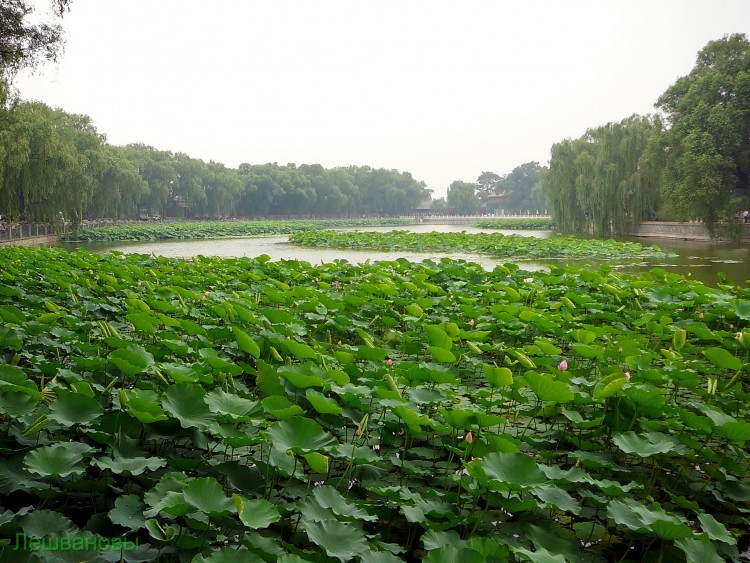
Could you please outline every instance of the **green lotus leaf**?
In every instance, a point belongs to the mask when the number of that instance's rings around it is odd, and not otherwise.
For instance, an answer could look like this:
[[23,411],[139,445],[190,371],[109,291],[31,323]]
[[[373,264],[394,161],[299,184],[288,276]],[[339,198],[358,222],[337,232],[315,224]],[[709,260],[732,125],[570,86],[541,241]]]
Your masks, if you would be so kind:
[[199,383],[209,384],[213,383],[213,377],[208,369],[199,363],[194,364],[174,363],[161,363],[158,368],[167,375],[176,383]]
[[446,351],[450,351],[453,345],[453,341],[441,326],[431,325],[425,325],[424,328],[431,346],[442,349]]
[[594,386],[593,396],[594,400],[601,400],[609,397],[617,393],[628,381],[628,379],[624,373],[617,372],[609,375],[602,379]]
[[317,387],[321,388],[326,387],[323,380],[320,376],[310,374],[310,370],[303,366],[281,366],[277,371],[279,375],[283,376],[290,383],[296,388],[301,389],[306,389],[312,387]]
[[481,461],[481,466],[488,482],[496,481],[511,488],[528,487],[541,484],[547,481],[546,475],[542,471],[537,463],[530,456],[520,453],[490,452]]
[[154,366],[154,357],[141,346],[134,344],[127,347],[114,350],[107,357],[109,361],[115,365],[127,376],[132,377],[144,372]]
[[78,527],[68,518],[64,515],[55,511],[42,509],[33,511],[20,519],[21,528],[27,536],[41,538],[57,535],[62,536],[70,535],[77,531]]
[[290,354],[299,360],[310,359],[316,360],[319,355],[313,348],[306,344],[296,342],[288,338],[282,342],[282,344]]
[[745,441],[750,440],[750,423],[742,421],[730,421],[715,428],[714,430],[715,434],[729,441],[742,445]]
[[688,453],[688,449],[684,446],[668,435],[658,432],[652,432],[640,434],[630,431],[613,436],[612,441],[624,452],[630,454],[634,454],[640,457],[648,457],[659,454],[673,453],[678,455],[682,455]]
[[485,375],[490,385],[495,388],[505,386],[512,385],[513,381],[513,376],[511,371],[509,368],[484,365],[483,367]]
[[619,525],[623,525],[632,530],[643,533],[650,531],[662,539],[671,540],[686,538],[694,535],[692,530],[684,520],[673,514],[668,513],[660,508],[653,510],[630,498],[620,500],[616,499],[610,502],[607,507],[607,516]]
[[578,539],[583,542],[595,542],[600,540],[606,533],[607,529],[599,523],[588,521],[584,522],[577,522],[572,526]]
[[712,543],[695,538],[686,537],[675,541],[674,544],[686,554],[686,563],[725,563],[726,559],[717,553],[716,546]]
[[150,534],[154,539],[165,542],[169,542],[175,539],[178,534],[178,527],[165,524],[163,526],[154,518],[146,520],[145,525]]
[[215,417],[204,400],[206,395],[205,391],[200,386],[185,383],[171,385],[165,393],[162,404],[163,410],[179,420],[183,428],[195,427],[204,429],[209,428],[215,423]]
[[24,459],[24,464],[27,470],[42,476],[64,477],[83,474],[85,470],[82,454],[89,453],[94,450],[79,443],[63,443],[55,445],[39,447],[29,452]]
[[240,349],[255,358],[260,358],[260,348],[253,338],[248,334],[238,327],[234,326],[233,329],[234,336]]
[[220,516],[230,513],[235,506],[232,500],[225,495],[222,487],[219,482],[210,477],[203,477],[194,479],[187,484],[183,491],[184,499],[189,505],[211,517]]
[[[369,551],[361,556],[360,559],[361,563],[402,563],[403,560],[390,552],[384,551]],[[291,561],[284,561],[280,560],[281,563],[292,563]],[[295,561],[294,563],[302,563],[302,561],[298,562]]]
[[568,492],[561,488],[557,487],[541,487],[532,491],[532,494],[544,502],[548,505],[563,511],[578,514],[581,509],[581,505]]
[[302,456],[306,461],[312,471],[316,473],[327,475],[329,471],[329,457],[317,452],[302,453]]
[[10,391],[4,390],[0,395],[0,414],[13,418],[19,417],[33,411],[41,402],[41,394],[39,399],[36,399],[27,393],[19,391]]
[[321,414],[340,414],[343,412],[341,406],[334,400],[312,389],[307,389],[305,396],[316,411]]
[[424,313],[423,309],[416,303],[412,303],[404,307],[405,311],[410,315],[416,317],[421,317]]
[[721,522],[717,521],[715,517],[706,513],[699,513],[698,516],[701,526],[711,540],[718,541],[731,545],[736,545],[737,542],[737,538],[733,536]]
[[281,515],[276,507],[268,501],[263,499],[257,499],[249,500],[235,493],[232,497],[237,513],[242,523],[247,527],[253,529],[263,529],[280,520]]
[[450,351],[446,349],[439,347],[433,346],[429,346],[428,350],[435,361],[446,363],[452,363],[456,361],[455,355]]
[[235,422],[246,422],[263,417],[263,408],[260,401],[255,401],[243,398],[235,394],[226,392],[220,388],[217,388],[205,395],[204,400],[211,412],[224,416]]
[[450,426],[457,429],[465,429],[477,423],[477,413],[462,409],[450,409],[440,408],[439,411],[441,415]]
[[297,416],[286,420],[279,421],[271,425],[267,431],[267,440],[275,448],[283,452],[290,450],[296,453],[305,453],[325,449],[337,443],[333,435],[323,430],[316,421],[306,418]]
[[271,416],[279,420],[286,420],[303,414],[303,409],[298,405],[291,402],[286,396],[274,395],[265,398],[261,402],[265,412]]
[[355,526],[336,520],[326,520],[319,522],[306,521],[303,517],[302,524],[307,533],[310,541],[324,549],[327,555],[338,559],[343,562],[352,560],[356,557],[360,557],[370,550],[363,532]]
[[560,554],[555,554],[544,548],[538,548],[533,551],[519,547],[511,547],[510,549],[512,553],[518,557],[520,561],[529,561],[535,563],[566,563],[566,557]]
[[713,347],[702,351],[703,356],[704,355],[716,366],[723,369],[727,369],[736,371],[742,369],[742,362],[740,359],[733,355],[724,348]]
[[150,400],[137,396],[129,399],[125,407],[127,412],[141,422],[146,424],[168,419],[168,417],[160,405]]
[[166,460],[158,457],[123,457],[115,454],[114,458],[104,457],[93,460],[93,463],[102,469],[106,469],[110,470],[114,473],[129,476],[136,476],[142,474],[145,470],[154,471],[166,465]]
[[26,314],[20,309],[12,305],[2,305],[0,308],[0,317],[3,321],[7,323],[18,324],[22,324],[26,322]]
[[367,360],[377,362],[382,362],[388,355],[388,351],[382,348],[366,346],[359,346],[357,349],[356,357],[363,360]]
[[360,520],[372,522],[376,522],[379,517],[371,515],[351,501],[347,499],[333,487],[329,485],[325,485],[314,488],[313,497],[321,507],[329,509],[339,517],[348,520]]
[[242,374],[242,369],[238,365],[226,358],[220,356],[216,350],[212,348],[202,348],[198,350],[199,357],[212,369],[218,371],[225,371],[235,376]]
[[424,559],[424,563],[483,563],[487,561],[485,555],[473,549],[449,544],[430,551]]
[[137,530],[145,527],[145,521],[146,519],[144,515],[145,507],[140,498],[136,495],[122,495],[117,498],[114,503],[114,507],[108,513],[109,518],[113,523],[132,530]]
[[127,320],[131,322],[138,331],[148,334],[154,334],[156,331],[156,327],[163,323],[158,318],[148,313],[140,312],[138,313],[131,313],[126,315]]
[[97,400],[80,393],[75,393],[59,391],[56,398],[51,404],[49,410],[50,411],[49,418],[64,425],[86,425],[98,418],[103,414],[104,410]]
[[412,428],[430,427],[434,426],[432,420],[426,416],[417,412],[408,406],[399,404],[393,408],[393,413],[403,420],[406,425]]
[[541,402],[560,403],[569,402],[574,399],[574,395],[570,387],[566,382],[553,380],[550,376],[541,375],[535,372],[527,372],[524,376],[531,389]]

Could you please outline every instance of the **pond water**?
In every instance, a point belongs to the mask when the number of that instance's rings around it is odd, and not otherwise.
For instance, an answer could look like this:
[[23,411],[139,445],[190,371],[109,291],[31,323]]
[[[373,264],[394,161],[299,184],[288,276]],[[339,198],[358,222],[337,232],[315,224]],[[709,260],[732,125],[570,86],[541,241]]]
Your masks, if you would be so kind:
[[[226,257],[257,256],[265,253],[273,260],[303,260],[314,264],[342,259],[352,262],[383,260],[394,260],[401,257],[414,261],[427,259],[438,260],[445,257],[476,262],[488,270],[508,261],[480,254],[445,253],[435,252],[389,252],[302,248],[289,244],[287,235],[258,238],[229,238],[210,240],[192,240],[94,244],[67,244],[66,247],[82,247],[95,252],[118,251],[129,253],[140,253],[187,258],[198,255]],[[643,272],[655,267],[689,276],[712,285],[719,283],[719,272],[724,273],[733,283],[745,285],[750,278],[750,246],[721,242],[689,241],[661,238],[623,238],[646,245],[657,245],[665,251],[677,255],[664,258],[631,259],[618,261],[604,260],[527,261],[515,260],[518,265],[529,271],[545,269],[551,264],[559,266],[596,267],[606,263],[619,270],[631,273]],[[461,225],[415,225],[398,229],[414,232],[497,232],[545,238],[556,235],[548,231],[489,231]],[[390,231],[395,227],[373,227],[359,230],[380,231]]]

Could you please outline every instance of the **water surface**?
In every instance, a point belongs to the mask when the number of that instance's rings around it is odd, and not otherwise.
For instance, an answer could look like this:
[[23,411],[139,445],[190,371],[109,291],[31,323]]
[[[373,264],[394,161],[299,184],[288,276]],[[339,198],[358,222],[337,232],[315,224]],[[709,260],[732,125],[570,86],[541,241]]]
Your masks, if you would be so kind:
[[[273,260],[302,260],[314,264],[342,259],[355,263],[380,260],[394,260],[401,257],[414,261],[427,259],[438,260],[445,257],[477,262],[489,271],[497,265],[509,263],[508,259],[497,259],[484,254],[461,253],[393,251],[385,252],[365,250],[306,248],[288,244],[288,235],[257,238],[227,238],[211,240],[176,240],[147,242],[67,244],[66,247],[82,247],[95,252],[115,251],[187,258],[198,255],[226,257],[254,257],[265,253]],[[665,251],[677,255],[664,258],[656,257],[628,259],[615,261],[598,259],[533,261],[513,260],[516,264],[529,271],[544,269],[550,265],[598,268],[602,263],[628,273],[644,272],[656,267],[691,277],[712,285],[719,283],[719,273],[724,273],[731,282],[744,285],[750,280],[750,246],[723,242],[703,241],[687,241],[678,239],[629,237],[621,239],[638,242],[645,245],[657,245]],[[377,231],[406,230],[412,232],[496,232],[544,238],[558,235],[549,231],[490,231],[469,226],[421,224],[404,227],[370,227],[357,230]]]

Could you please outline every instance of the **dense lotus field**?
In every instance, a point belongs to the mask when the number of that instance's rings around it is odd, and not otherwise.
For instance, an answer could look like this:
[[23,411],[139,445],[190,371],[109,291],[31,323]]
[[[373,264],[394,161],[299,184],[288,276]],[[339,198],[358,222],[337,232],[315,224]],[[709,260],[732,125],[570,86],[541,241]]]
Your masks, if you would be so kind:
[[289,242],[297,245],[321,248],[364,249],[390,251],[408,251],[423,252],[428,251],[474,253],[485,253],[496,257],[522,259],[559,258],[619,258],[649,256],[665,256],[657,246],[646,247],[637,242],[619,242],[612,240],[582,239],[571,236],[563,237],[540,238],[496,233],[485,233],[469,234],[465,232],[444,233],[440,232],[419,233],[397,230],[386,232],[370,232],[366,231],[340,232],[325,230],[297,232],[289,237]]
[[[177,258],[9,247],[0,250],[0,561],[183,561],[203,562],[398,561],[674,561],[709,562],[740,559],[750,536],[748,351],[750,347],[750,289],[721,285],[716,289],[658,269],[635,278],[600,269],[526,273],[511,265],[490,271],[463,261],[306,264],[258,259]],[[15,538],[71,538],[86,551],[12,551]],[[98,539],[123,538],[128,550],[99,549]]]
[[546,217],[541,217],[537,218],[505,219],[490,219],[478,221],[474,224],[477,228],[511,230],[552,230],[556,228],[556,224],[554,219]]
[[412,224],[413,220],[406,218],[360,218],[354,219],[279,220],[259,221],[188,222],[158,223],[138,223],[77,230],[67,234],[61,239],[69,241],[95,242],[163,240],[174,239],[200,239],[230,237],[249,237],[282,235],[314,229],[375,226],[402,226]]

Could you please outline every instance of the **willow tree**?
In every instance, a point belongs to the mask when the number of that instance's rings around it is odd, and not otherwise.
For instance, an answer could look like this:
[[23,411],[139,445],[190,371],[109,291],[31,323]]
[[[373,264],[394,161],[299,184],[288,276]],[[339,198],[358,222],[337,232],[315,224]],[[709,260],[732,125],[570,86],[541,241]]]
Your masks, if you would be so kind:
[[697,218],[702,220],[713,235],[720,221],[731,220],[737,210],[750,208],[750,42],[744,34],[734,34],[709,43],[699,52],[695,66],[689,75],[679,79],[659,99],[656,106],[665,112],[668,128],[663,141],[664,176],[662,192],[678,219]]
[[658,191],[653,168],[647,158],[651,153],[649,147],[656,143],[661,127],[657,118],[633,116],[618,123],[612,123],[588,130],[584,136],[574,141],[567,140],[553,146],[550,168],[543,178],[543,188],[549,199],[560,229],[576,232],[589,232],[601,236],[624,234],[636,227],[643,219],[654,214],[658,201]]
[[68,114],[60,110],[54,110],[41,103],[21,103],[5,115],[5,129],[1,140],[5,156],[0,187],[0,205],[12,221],[24,216],[29,221],[51,222],[61,213],[75,222],[79,221],[94,192],[94,188],[103,170],[103,139],[96,131],[87,116]]
[[551,149],[551,158],[549,168],[542,178],[542,188],[553,210],[556,222],[561,230],[572,232],[588,232],[590,224],[589,220],[590,214],[586,207],[585,197],[582,203],[576,184],[581,185],[578,157],[582,150],[582,145],[586,142],[581,139],[575,140],[567,139],[553,145]]

